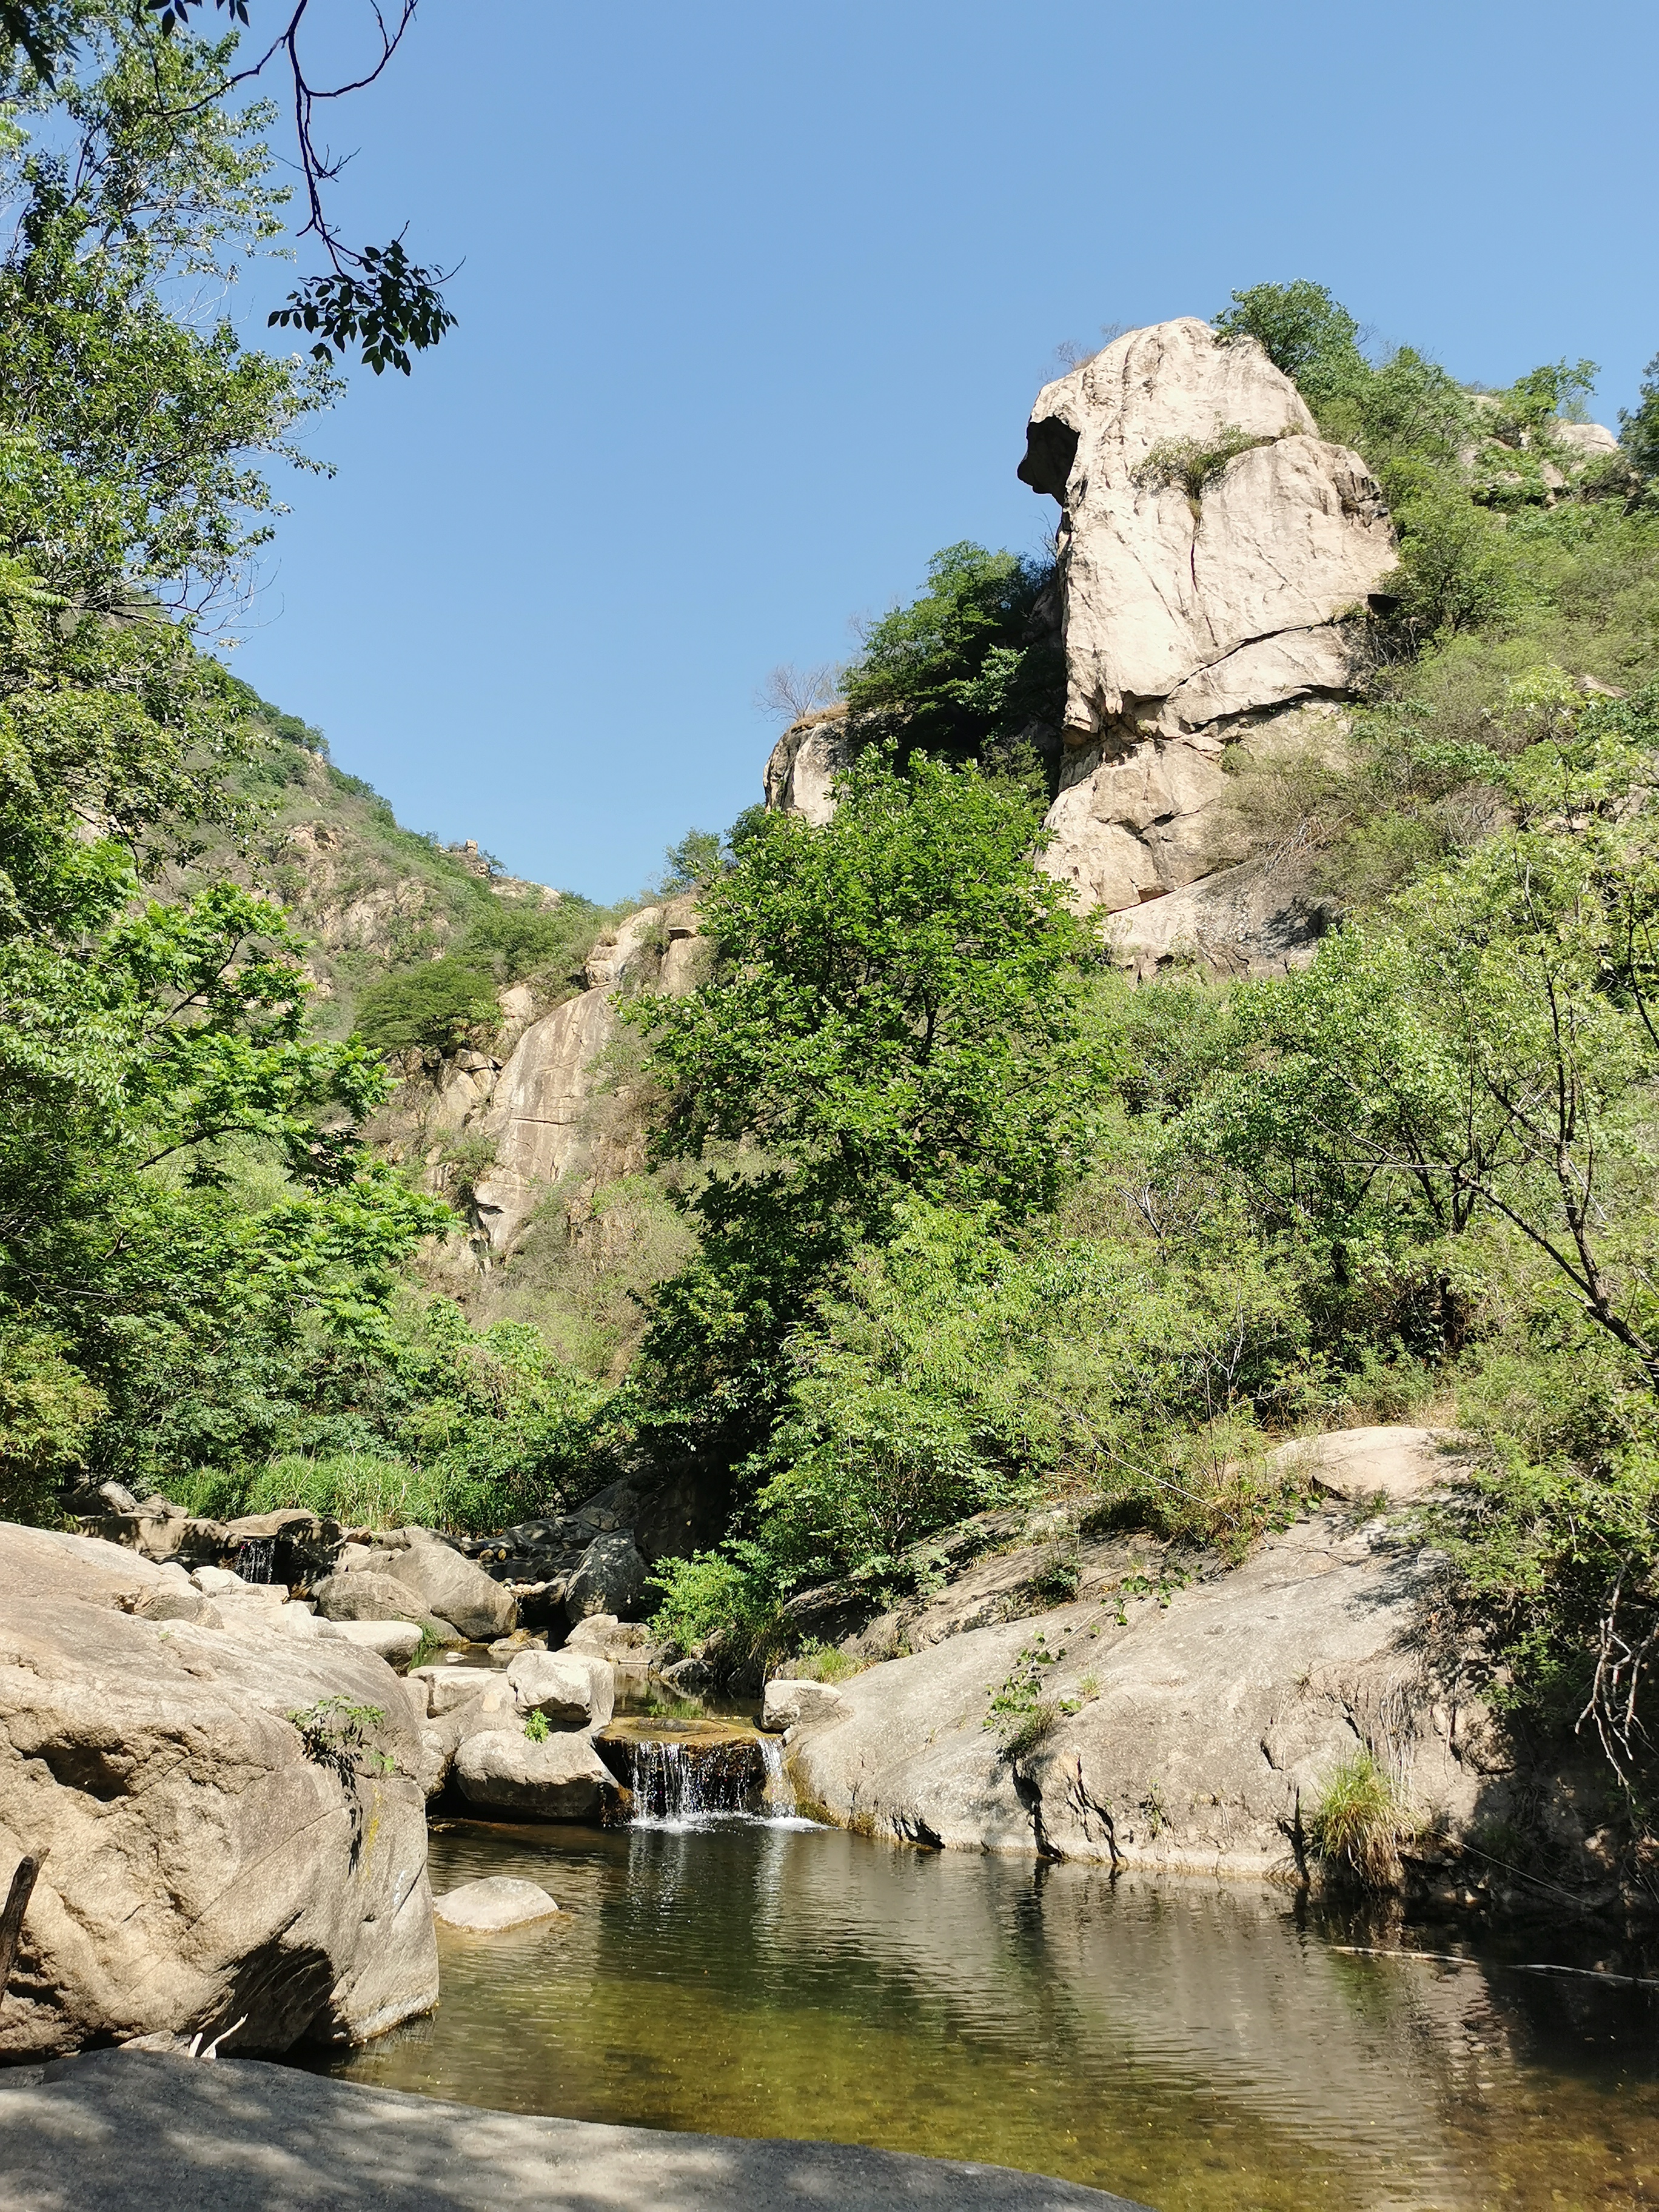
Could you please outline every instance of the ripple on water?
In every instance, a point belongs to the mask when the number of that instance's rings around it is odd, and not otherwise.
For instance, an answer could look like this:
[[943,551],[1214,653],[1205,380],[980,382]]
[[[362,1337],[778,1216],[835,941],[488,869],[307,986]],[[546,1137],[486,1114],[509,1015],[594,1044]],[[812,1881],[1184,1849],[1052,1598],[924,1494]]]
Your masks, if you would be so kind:
[[611,1832],[458,1826],[431,1839],[434,1888],[500,1872],[540,1882],[566,1909],[558,1920],[490,1938],[440,1929],[441,2009],[334,2066],[349,2077],[514,2111],[743,2135],[828,2137],[1046,2171],[1141,2198],[1165,2212],[1295,2212],[1313,2206],[1443,2212],[1659,2203],[1659,2014],[1650,1993],[1510,1972],[1513,1960],[1575,1954],[1514,1937],[1466,1966],[1358,1956],[1333,1949],[1334,1939],[1456,1952],[1458,1940],[1321,1924],[1291,1899],[1257,1889],[1116,1883],[1096,1869],[896,1850],[789,1818],[690,1820]]

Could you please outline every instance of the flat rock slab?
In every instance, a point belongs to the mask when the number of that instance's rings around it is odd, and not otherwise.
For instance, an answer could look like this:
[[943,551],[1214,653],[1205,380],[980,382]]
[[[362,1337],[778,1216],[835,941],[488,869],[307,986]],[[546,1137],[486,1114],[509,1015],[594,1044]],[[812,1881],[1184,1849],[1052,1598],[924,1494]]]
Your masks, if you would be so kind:
[[477,1932],[501,1932],[556,1915],[560,1909],[550,1893],[535,1884],[502,1876],[477,1879],[434,1899],[434,1917],[447,1926]]
[[0,2078],[0,2212],[889,2212],[889,2208],[934,2207],[940,2212],[1143,2212],[1127,2200],[1072,2184],[1005,2169],[828,2144],[708,2136],[504,2114],[334,2081],[259,2062],[202,2063],[153,2054],[105,2050]]

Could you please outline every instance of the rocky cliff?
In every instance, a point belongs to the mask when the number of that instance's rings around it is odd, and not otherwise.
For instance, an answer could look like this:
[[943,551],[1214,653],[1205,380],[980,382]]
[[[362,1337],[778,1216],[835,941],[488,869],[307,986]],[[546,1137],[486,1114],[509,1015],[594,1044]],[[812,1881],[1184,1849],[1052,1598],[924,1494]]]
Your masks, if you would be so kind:
[[[1075,887],[1081,907],[1119,913],[1164,899],[1214,874],[1227,855],[1220,818],[1226,753],[1341,742],[1340,712],[1356,677],[1357,617],[1377,604],[1396,560],[1393,530],[1379,489],[1357,453],[1322,440],[1298,392],[1252,339],[1223,342],[1205,323],[1188,318],[1128,334],[1038,394],[1020,477],[1060,504],[1067,690],[1059,791],[1047,819],[1053,838],[1045,865]],[[1188,898],[1180,914],[1117,932],[1130,954],[1215,922],[1213,902]],[[1273,933],[1259,893],[1252,911],[1226,915],[1221,934]]]

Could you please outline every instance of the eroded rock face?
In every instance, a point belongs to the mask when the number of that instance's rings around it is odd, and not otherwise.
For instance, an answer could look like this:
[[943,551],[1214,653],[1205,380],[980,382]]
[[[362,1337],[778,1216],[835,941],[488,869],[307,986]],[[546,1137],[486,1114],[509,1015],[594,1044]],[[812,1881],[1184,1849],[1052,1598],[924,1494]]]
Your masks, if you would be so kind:
[[[280,2051],[303,2037],[360,2041],[432,2007],[437,1972],[414,1729],[401,1686],[380,1660],[345,1643],[146,1617],[127,1609],[168,1582],[167,1571],[110,1544],[0,1525],[0,1884],[25,1852],[51,1849],[25,1921],[21,1948],[0,2022],[0,2051],[10,2057],[70,2051],[93,2041],[225,2030],[246,2014],[235,2048]],[[398,1771],[362,1775],[349,1787],[330,1766],[310,1757],[287,1714],[333,1698],[385,1713],[374,1737]]]
[[[1076,887],[1080,906],[1119,911],[1195,882],[1215,866],[1206,816],[1223,793],[1222,755],[1259,718],[1301,702],[1342,699],[1352,684],[1354,640],[1343,617],[1382,589],[1395,562],[1394,533],[1378,489],[1356,453],[1322,441],[1300,394],[1252,340],[1222,344],[1206,324],[1187,318],[1129,334],[1040,393],[1032,414],[1021,477],[1061,503],[1067,692],[1064,753],[1045,866]],[[1196,459],[1240,445],[1231,459]]]
[[[1363,1742],[1396,1778],[1409,1802],[1455,1834],[1504,1810],[1504,1755],[1483,1714],[1431,1672],[1416,1636],[1434,1562],[1388,1525],[1333,1511],[1270,1539],[1238,1570],[1169,1598],[1127,1600],[1124,1626],[1103,1605],[1067,1605],[1030,1619],[963,1631],[911,1656],[877,1666],[838,1685],[842,1717],[804,1733],[790,1755],[801,1792],[848,1824],[949,1847],[1038,1853],[1157,1871],[1263,1877],[1295,1874],[1297,1828],[1335,1768]],[[994,1686],[1026,1672],[1038,1628],[1054,1662],[1038,1667],[1042,1696],[1057,1707],[1053,1729],[1017,1756],[1002,1748],[1014,1722],[991,1713]]]
[[765,804],[770,811],[795,813],[816,827],[828,823],[834,812],[833,785],[851,759],[847,710],[842,705],[810,711],[800,716],[781,735],[769,759],[764,779]]

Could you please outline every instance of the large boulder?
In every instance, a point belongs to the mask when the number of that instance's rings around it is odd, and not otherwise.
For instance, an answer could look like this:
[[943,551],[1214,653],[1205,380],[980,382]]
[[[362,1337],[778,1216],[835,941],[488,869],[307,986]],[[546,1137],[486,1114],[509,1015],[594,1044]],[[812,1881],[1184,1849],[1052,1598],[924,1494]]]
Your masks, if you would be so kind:
[[[1382,591],[1397,559],[1393,531],[1379,489],[1356,453],[1323,441],[1299,393],[1252,339],[1223,343],[1204,322],[1185,318],[1127,334],[1038,394],[1020,476],[1060,502],[1067,681],[1063,756],[1044,866],[1073,885],[1082,906],[1123,910],[1200,879],[1216,866],[1214,818],[1226,745],[1277,711],[1349,696],[1357,652],[1350,615]],[[1257,727],[1243,742],[1266,743]]]
[[839,705],[805,712],[781,735],[769,757],[764,776],[765,803],[769,811],[796,814],[817,827],[830,821],[835,810],[834,785],[850,763],[852,754],[847,708]]
[[[512,1631],[517,1625],[516,1606],[510,1594],[459,1552],[426,1531],[410,1530],[410,1542],[403,1549],[384,1554],[384,1574],[417,1598],[419,1611],[450,1622],[464,1636],[474,1641],[487,1641]],[[359,1570],[344,1579],[347,1587],[369,1579],[368,1571]]]
[[519,1727],[484,1730],[463,1739],[455,1755],[454,1775],[463,1795],[471,1805],[546,1820],[593,1822],[606,1819],[623,1803],[623,1791],[584,1732],[556,1732],[534,1742]]
[[314,1595],[319,1613],[325,1620],[347,1622],[410,1621],[417,1625],[428,1609],[408,1583],[388,1573],[360,1569],[329,1577],[317,1586]]
[[[803,1797],[867,1830],[958,1848],[1032,1853],[1157,1871],[1255,1877],[1295,1875],[1299,1834],[1330,1775],[1363,1744],[1396,1780],[1405,1802],[1455,1839],[1483,1819],[1511,1818],[1505,1751],[1484,1710],[1440,1674],[1424,1638],[1424,1600],[1434,1588],[1435,1559],[1383,1522],[1331,1512],[1270,1538],[1238,1569],[1165,1596],[1063,1606],[1042,1615],[962,1632],[912,1656],[878,1665],[839,1684],[841,1718],[792,1744],[792,1768]],[[1024,1711],[992,1710],[1000,1684]]]
[[614,1711],[614,1675],[609,1662],[586,1653],[529,1651],[514,1658],[506,1671],[520,1713],[540,1712],[552,1729],[593,1730],[607,1725]]
[[784,1732],[805,1723],[831,1722],[841,1717],[842,1701],[839,1691],[830,1684],[810,1679],[775,1678],[765,1684],[761,1728],[769,1732]]
[[[0,2053],[15,2059],[148,2035],[214,2035],[244,2017],[236,2047],[281,2051],[301,2039],[358,2042],[430,2008],[438,1996],[422,1799],[412,1779],[419,1752],[402,1687],[380,1660],[343,1644],[143,1617],[142,1604],[171,1581],[166,1570],[101,1540],[0,1525],[0,1885],[25,1853],[51,1850],[33,1895],[0,2026]],[[288,1716],[331,1705],[382,1711],[357,1765],[318,1755]]]
[[411,1686],[417,1686],[425,1700],[425,1711],[430,1717],[441,1717],[465,1705],[485,1691],[499,1685],[503,1678],[495,1669],[439,1663],[413,1668],[406,1679]]
[[591,1614],[607,1614],[617,1619],[635,1619],[645,1607],[647,1569],[629,1531],[619,1530],[597,1538],[586,1549],[567,1585],[564,1601],[567,1620],[573,1626]]
[[1458,1478],[1464,1467],[1444,1449],[1448,1442],[1439,1431],[1401,1425],[1382,1425],[1328,1432],[1281,1444],[1270,1455],[1270,1463],[1281,1473],[1298,1476],[1313,1487],[1350,1503],[1366,1503],[1380,1498],[1395,1506],[1412,1504],[1432,1490]]

